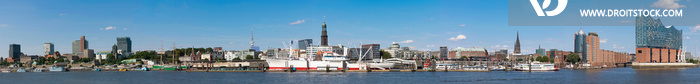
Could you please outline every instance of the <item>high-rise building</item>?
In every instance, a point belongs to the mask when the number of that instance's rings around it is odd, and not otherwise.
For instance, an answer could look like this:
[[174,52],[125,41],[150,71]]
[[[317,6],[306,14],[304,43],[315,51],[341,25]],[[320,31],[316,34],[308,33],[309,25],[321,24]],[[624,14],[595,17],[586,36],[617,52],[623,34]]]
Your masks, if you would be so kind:
[[684,59],[677,56],[682,52],[681,48],[682,44],[682,30],[678,30],[673,26],[664,26],[660,19],[654,19],[650,17],[636,17],[635,30],[636,30],[635,34],[636,40],[636,62],[678,62]]
[[585,39],[586,39],[585,44],[584,42],[585,46],[583,53],[584,52],[586,53],[581,57],[581,61],[584,63],[592,62],[597,61],[601,61],[596,59],[601,59],[600,56],[596,56],[599,55],[600,47],[600,38],[599,38],[597,33],[593,32],[589,32]]
[[20,58],[21,54],[21,48],[19,44],[10,44],[9,47],[9,57],[16,58]]
[[444,59],[447,58],[448,58],[448,50],[447,46],[440,46],[440,55],[439,53],[440,56],[439,57]]
[[304,40],[299,40],[298,43],[298,49],[303,50],[307,49],[307,47],[311,46],[313,42],[313,40],[311,39],[302,39]]
[[575,35],[574,52],[577,53],[585,53],[584,51],[586,50],[584,49],[586,44],[585,45],[586,37],[585,33],[582,29],[578,31]]
[[45,43],[43,47],[44,47],[44,54],[47,55],[54,55],[54,44],[52,43]]
[[82,54],[83,51],[87,49],[88,49],[88,42],[89,41],[85,40],[85,36],[81,36],[81,39],[80,40],[76,40],[71,44],[73,44],[72,47],[73,54]]
[[513,54],[520,55],[521,53],[520,47],[519,36],[519,32],[516,32],[516,41],[514,45],[514,49]]
[[132,40],[131,42],[130,37],[118,37],[117,40],[117,49],[122,52],[119,53],[125,54],[125,53],[127,54],[132,52]]

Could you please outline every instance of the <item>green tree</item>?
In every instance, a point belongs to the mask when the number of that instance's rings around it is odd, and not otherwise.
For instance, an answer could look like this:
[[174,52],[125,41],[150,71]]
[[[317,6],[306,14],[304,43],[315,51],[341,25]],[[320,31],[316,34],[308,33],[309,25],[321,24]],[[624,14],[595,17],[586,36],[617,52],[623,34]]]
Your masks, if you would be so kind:
[[567,62],[574,64],[580,61],[580,59],[578,55],[579,54],[573,53],[572,53],[568,55],[566,59],[566,63]]
[[522,59],[518,59],[515,61],[525,61]]
[[505,58],[503,59],[501,60],[503,61],[509,61],[509,59]]
[[247,55],[246,58],[246,60],[250,60],[255,58],[251,55]]
[[389,52],[382,50],[380,50],[380,57],[381,55],[383,59],[388,59],[392,58],[391,54]]
[[238,57],[237,57],[232,60],[242,60]]
[[463,57],[460,57],[460,59],[467,59],[469,58],[465,56],[461,56]]

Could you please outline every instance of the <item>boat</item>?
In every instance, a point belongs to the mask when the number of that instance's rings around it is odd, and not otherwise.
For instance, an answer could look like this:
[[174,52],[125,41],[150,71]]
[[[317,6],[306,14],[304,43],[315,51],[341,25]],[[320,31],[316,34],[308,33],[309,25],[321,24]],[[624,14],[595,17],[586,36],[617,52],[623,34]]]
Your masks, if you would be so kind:
[[17,72],[27,72],[27,71],[21,68],[20,68],[15,71]]
[[483,65],[474,65],[476,66],[463,65],[465,66],[461,69],[464,70],[490,70],[487,66]]
[[496,66],[491,66],[490,69],[492,71],[505,71],[506,69],[504,66],[500,65]]
[[49,71],[54,72],[64,72],[65,70],[65,68],[58,66],[53,66],[49,68]]
[[101,69],[92,69],[95,71],[101,71]]
[[120,69],[117,71],[128,71],[128,69]]
[[36,69],[35,69],[31,72],[44,72],[46,70],[38,68]]
[[436,68],[434,69],[439,70],[456,70],[457,69],[457,65],[455,64],[437,64]]
[[4,70],[0,71],[0,72],[5,73],[10,73],[10,71]]
[[[535,71],[557,71],[560,69],[556,67],[554,67],[554,64],[546,64],[536,63],[532,63],[530,64],[520,64],[515,67],[514,70],[519,71],[530,71],[528,70]],[[528,66],[532,66],[531,68]]]

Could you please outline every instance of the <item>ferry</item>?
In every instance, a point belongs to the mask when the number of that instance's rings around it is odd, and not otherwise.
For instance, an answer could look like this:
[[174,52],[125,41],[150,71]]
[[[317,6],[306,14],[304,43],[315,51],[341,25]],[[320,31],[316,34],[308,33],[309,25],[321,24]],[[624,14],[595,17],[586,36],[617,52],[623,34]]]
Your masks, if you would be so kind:
[[[531,65],[525,64],[521,64],[517,65],[514,69],[517,71],[526,71],[530,70],[535,71],[558,71],[559,69],[560,68],[554,67],[554,64],[545,64],[535,63],[531,63]],[[531,70],[529,66],[532,66],[532,68]]]
[[53,66],[49,68],[49,71],[54,72],[64,72],[65,70],[65,68],[56,66]]
[[445,69],[450,70],[456,70],[457,69],[457,65],[455,64],[437,64],[436,68],[434,69],[439,70],[447,70]]

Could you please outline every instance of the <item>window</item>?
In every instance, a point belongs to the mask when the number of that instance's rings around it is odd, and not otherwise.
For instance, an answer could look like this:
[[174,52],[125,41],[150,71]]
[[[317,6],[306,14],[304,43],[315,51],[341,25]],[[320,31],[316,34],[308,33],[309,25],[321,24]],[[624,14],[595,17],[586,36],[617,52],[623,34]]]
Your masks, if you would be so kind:
[[638,50],[638,53],[642,53],[642,51],[640,50]]

